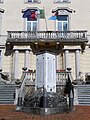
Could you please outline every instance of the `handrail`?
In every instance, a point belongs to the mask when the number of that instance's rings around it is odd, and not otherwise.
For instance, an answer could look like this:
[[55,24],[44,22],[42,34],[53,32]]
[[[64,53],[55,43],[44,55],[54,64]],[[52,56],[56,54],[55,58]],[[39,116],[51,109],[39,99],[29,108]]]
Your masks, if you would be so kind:
[[22,97],[23,95],[23,91],[25,86],[26,76],[27,75],[24,71],[23,74],[24,75],[22,75],[20,80],[21,82],[21,83],[18,95],[20,96],[18,97]]

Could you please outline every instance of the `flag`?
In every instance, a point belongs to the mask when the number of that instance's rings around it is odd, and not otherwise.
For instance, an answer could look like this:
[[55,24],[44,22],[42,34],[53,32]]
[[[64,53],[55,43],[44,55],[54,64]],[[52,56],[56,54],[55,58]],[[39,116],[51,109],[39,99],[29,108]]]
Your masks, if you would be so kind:
[[22,18],[23,16],[23,18],[27,18],[28,21],[36,21],[37,19],[37,10],[33,10],[27,9],[23,14]]
[[48,19],[51,20],[57,20],[57,17],[56,16],[52,16]]
[[57,20],[58,18],[58,12],[55,12],[54,15],[53,15],[48,19],[51,20]]
[[45,18],[45,13],[44,9],[40,9],[40,18],[43,19]]
[[73,86],[70,79],[69,75],[68,73],[68,78],[66,82],[64,93],[67,94],[68,94],[69,97],[70,95],[71,90],[72,92],[74,97],[74,93]]
[[37,18],[36,11],[32,11],[30,17],[31,22],[32,21],[37,20]]
[[25,10],[22,17],[24,18],[28,18],[26,17],[30,16],[31,13],[29,9],[26,10],[26,12]]

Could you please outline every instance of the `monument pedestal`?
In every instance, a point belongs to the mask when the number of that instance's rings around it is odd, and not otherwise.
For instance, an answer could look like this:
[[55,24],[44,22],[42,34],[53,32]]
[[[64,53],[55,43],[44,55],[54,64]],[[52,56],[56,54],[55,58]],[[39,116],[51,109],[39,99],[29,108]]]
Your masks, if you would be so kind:
[[46,115],[60,113],[65,112],[67,109],[67,99],[63,96],[64,95],[60,96],[56,93],[52,92],[47,92],[45,93],[44,91],[40,91],[40,89],[36,91],[33,95],[29,96],[26,95],[24,101],[22,109],[22,111],[31,113],[35,114]]

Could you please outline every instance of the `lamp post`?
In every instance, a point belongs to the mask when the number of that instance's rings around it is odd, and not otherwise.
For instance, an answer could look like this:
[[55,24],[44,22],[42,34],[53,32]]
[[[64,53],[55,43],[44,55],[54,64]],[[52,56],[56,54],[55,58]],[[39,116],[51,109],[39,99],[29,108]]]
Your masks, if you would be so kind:
[[0,83],[1,81],[1,75],[2,69],[0,69]]
[[69,91],[69,107],[70,111],[72,111],[74,106],[74,89],[70,79],[71,78],[70,75],[71,68],[67,68],[68,72],[69,72],[68,75],[68,83],[69,87],[68,85]]

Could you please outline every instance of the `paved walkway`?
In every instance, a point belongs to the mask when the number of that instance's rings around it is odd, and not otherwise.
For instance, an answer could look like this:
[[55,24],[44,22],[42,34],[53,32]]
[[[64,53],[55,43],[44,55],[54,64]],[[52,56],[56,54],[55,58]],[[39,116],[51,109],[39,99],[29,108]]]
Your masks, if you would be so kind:
[[44,116],[36,115],[28,113],[19,112],[15,112],[15,106],[13,105],[0,105],[0,120],[90,120],[90,106],[75,106],[75,110],[76,111],[67,113],[59,114]]

